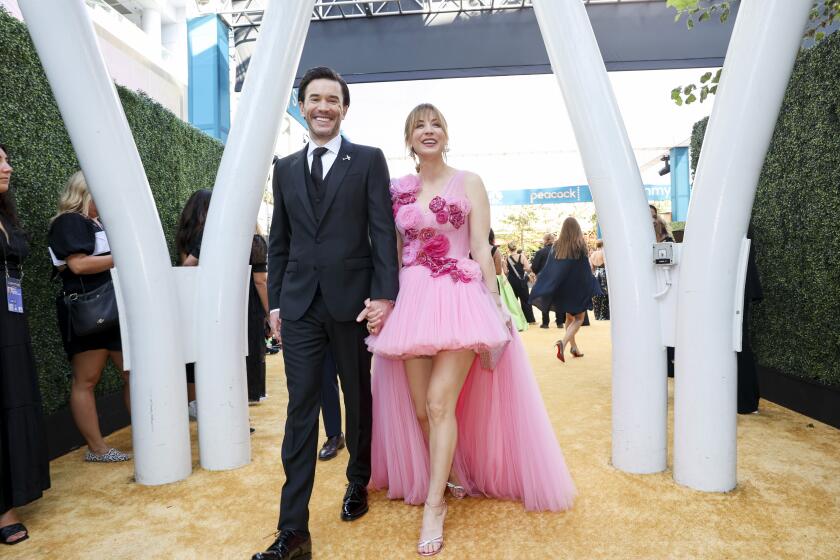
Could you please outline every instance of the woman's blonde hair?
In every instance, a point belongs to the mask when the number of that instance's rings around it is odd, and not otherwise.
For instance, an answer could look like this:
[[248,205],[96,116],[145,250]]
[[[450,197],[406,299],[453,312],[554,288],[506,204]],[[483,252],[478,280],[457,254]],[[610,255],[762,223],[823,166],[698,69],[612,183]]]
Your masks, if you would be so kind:
[[[448,141],[449,137],[447,121],[440,110],[430,103],[421,103],[411,110],[406,119],[404,133],[405,144],[412,158],[416,157],[411,142],[411,136],[418,122],[425,119],[429,116],[439,121],[445,137]],[[415,168],[419,173],[419,163],[416,162]]]
[[69,178],[59,199],[58,208],[58,213],[51,219],[54,220],[63,214],[72,213],[77,213],[88,216],[92,198],[82,171],[78,171]]
[[560,259],[579,259],[588,255],[587,245],[585,241],[579,224],[575,218],[571,217],[567,217],[564,221],[560,234],[553,247],[555,258]]

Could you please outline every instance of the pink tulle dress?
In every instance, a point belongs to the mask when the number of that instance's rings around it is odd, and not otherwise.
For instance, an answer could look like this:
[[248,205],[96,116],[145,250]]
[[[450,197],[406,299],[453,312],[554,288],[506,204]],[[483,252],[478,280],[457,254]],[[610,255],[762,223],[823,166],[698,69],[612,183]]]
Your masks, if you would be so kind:
[[403,362],[407,358],[433,355],[443,350],[471,349],[478,353],[505,348],[493,371],[484,369],[476,356],[457,402],[458,439],[454,462],[454,472],[469,494],[522,501],[527,510],[569,510],[576,492],[518,333],[509,331],[502,323],[494,301],[486,289],[478,263],[470,259],[469,204],[463,188],[463,172],[456,172],[442,193],[431,200],[427,207],[421,207],[416,198],[421,188],[419,177],[411,175],[392,181],[391,190],[395,219],[403,244],[399,293],[393,310],[379,334],[367,338],[368,347],[374,354],[372,383],[373,405],[372,465],[371,489],[388,489],[388,497],[420,505],[426,500],[430,474],[428,449],[412,403]]

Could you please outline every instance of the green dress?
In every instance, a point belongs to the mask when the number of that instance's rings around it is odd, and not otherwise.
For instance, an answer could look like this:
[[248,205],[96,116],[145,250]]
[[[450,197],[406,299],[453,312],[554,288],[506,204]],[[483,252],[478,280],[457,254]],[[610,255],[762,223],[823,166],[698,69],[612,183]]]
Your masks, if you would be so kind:
[[510,311],[513,320],[513,324],[519,332],[527,330],[528,324],[525,317],[518,299],[515,294],[512,287],[504,275],[496,275],[500,296],[507,309]]

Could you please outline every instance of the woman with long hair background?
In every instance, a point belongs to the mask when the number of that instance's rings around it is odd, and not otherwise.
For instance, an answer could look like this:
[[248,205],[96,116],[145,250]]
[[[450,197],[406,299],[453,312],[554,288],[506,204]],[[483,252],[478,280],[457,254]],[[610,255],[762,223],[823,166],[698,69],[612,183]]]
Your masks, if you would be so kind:
[[0,306],[0,543],[8,545],[17,544],[28,538],[28,532],[17,516],[15,508],[23,506],[41,497],[50,484],[47,444],[38,378],[28,325],[27,306],[30,301],[21,282],[24,275],[24,262],[29,253],[28,237],[21,227],[10,190],[12,170],[8,150],[0,144],[0,288],[7,298],[7,302]]
[[565,313],[565,336],[556,342],[558,360],[565,361],[565,347],[570,344],[570,353],[576,357],[584,357],[574,337],[583,324],[586,311],[593,308],[592,297],[603,294],[591,271],[588,256],[588,249],[579,224],[575,218],[569,217],[564,221],[559,237],[554,243],[553,250],[531,293],[531,302],[545,313],[552,307],[556,313]]
[[[211,191],[207,189],[197,189],[188,199],[183,208],[176,228],[175,245],[179,266],[198,266],[203,233],[211,198]],[[194,419],[197,415],[196,407],[195,370],[195,363],[187,363],[186,368],[189,414]]]

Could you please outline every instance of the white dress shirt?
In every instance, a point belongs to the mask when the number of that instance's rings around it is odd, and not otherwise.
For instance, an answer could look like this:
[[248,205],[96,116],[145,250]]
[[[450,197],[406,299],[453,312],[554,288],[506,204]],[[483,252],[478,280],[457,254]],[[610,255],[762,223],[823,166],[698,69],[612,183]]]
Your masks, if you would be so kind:
[[[325,178],[338,155],[342,141],[341,135],[339,134],[322,146],[328,150],[321,158],[323,171],[323,178]],[[320,147],[313,142],[311,140],[308,145],[307,157],[308,167],[311,172],[314,155],[313,153],[315,149]]]

